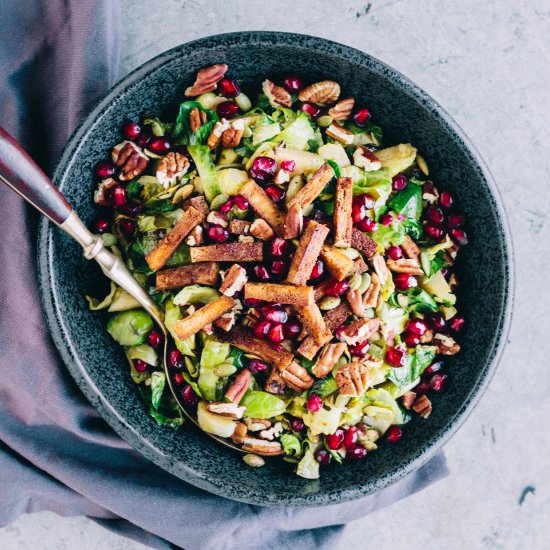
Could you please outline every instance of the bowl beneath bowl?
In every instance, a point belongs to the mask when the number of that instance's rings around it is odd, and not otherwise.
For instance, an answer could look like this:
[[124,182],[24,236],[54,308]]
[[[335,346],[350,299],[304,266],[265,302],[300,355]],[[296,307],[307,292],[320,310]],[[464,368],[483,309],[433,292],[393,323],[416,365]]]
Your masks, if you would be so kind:
[[508,230],[496,187],[481,159],[453,120],[432,98],[390,67],[360,51],[319,38],[287,33],[243,32],[204,38],[175,48],[151,60],[122,80],[99,102],[70,138],[57,167],[54,181],[87,224],[93,220],[95,208],[92,199],[94,164],[108,156],[111,146],[120,141],[119,127],[125,119],[137,119],[145,111],[170,113],[199,68],[215,63],[227,63],[231,74],[252,88],[268,77],[276,81],[285,73],[298,73],[308,79],[334,79],[342,85],[344,95],[351,95],[367,105],[384,131],[384,143],[412,142],[427,160],[434,182],[455,192],[469,220],[470,244],[461,252],[459,306],[469,322],[461,339],[462,353],[446,360],[452,379],[445,394],[433,396],[434,411],[426,421],[416,416],[407,427],[406,436],[398,446],[382,445],[363,462],[323,470],[321,480],[306,480],[293,475],[288,464],[272,459],[261,470],[245,466],[240,455],[222,447],[191,426],[175,432],[158,426],[148,415],[130,378],[122,349],[106,334],[104,312],[89,312],[84,294],[99,293],[106,282],[94,264],[83,259],[79,246],[45,220],[39,234],[39,265],[41,290],[53,338],[66,365],[85,395],[112,427],[137,450],[169,472],[198,487],[222,496],[254,504],[286,506],[319,506],[357,498],[387,486],[421,466],[439,450],[469,414],[486,387],[497,364],[509,325],[512,297],[511,249]]

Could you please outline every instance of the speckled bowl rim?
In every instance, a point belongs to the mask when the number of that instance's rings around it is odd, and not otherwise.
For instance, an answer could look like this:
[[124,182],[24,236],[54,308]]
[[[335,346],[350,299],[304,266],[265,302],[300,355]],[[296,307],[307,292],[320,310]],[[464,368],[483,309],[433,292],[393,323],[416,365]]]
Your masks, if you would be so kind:
[[[94,123],[110,105],[113,99],[130,86],[137,83],[147,74],[170,60],[181,47],[202,46],[206,43],[220,45],[237,35],[242,39],[272,43],[283,39],[289,44],[304,48],[301,43],[306,39],[310,48],[332,46],[340,52],[336,55],[351,59],[356,63],[367,64],[401,83],[402,91],[430,108],[454,139],[459,141],[476,162],[486,181],[491,194],[503,245],[505,282],[501,302],[503,314],[490,346],[491,352],[477,383],[449,422],[432,437],[417,456],[402,467],[377,478],[359,482],[356,487],[344,489],[329,497],[324,494],[301,496],[275,503],[267,496],[252,493],[247,497],[238,497],[244,502],[258,505],[319,506],[348,501],[373,493],[398,481],[419,468],[435,455],[456,432],[476,406],[492,378],[502,355],[511,323],[515,284],[512,240],[504,207],[496,184],[488,168],[476,149],[450,115],[430,96],[402,74],[375,58],[359,50],[326,39],[293,33],[257,31],[247,31],[209,36],[186,43],[166,51],[145,63],[120,80],[94,107],[75,130],[67,143],[54,171],[54,181],[59,181],[75,156],[81,153],[81,145],[87,134],[94,127]],[[154,463],[177,477],[199,488],[230,499],[236,497],[209,481],[199,472],[165,454],[130,425],[104,397],[100,388],[93,382],[76,352],[58,307],[59,301],[51,259],[53,255],[51,233],[54,225],[44,218],[38,232],[38,266],[40,289],[51,335],[63,361],[83,393],[112,428],[133,447]]]

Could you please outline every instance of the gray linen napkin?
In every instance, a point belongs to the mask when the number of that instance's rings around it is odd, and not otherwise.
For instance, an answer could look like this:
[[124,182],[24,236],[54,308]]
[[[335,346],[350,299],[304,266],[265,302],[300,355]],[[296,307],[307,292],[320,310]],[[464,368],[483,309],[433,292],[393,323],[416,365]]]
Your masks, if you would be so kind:
[[[448,473],[442,453],[415,473],[388,488],[363,499],[322,509],[269,509],[230,501],[194,488],[156,467],[128,446],[105,423],[83,397],[60,360],[50,338],[40,304],[35,263],[35,238],[37,218],[12,191],[0,188],[0,450],[0,525],[7,525],[22,513],[49,510],[64,516],[86,515],[118,533],[159,549],[177,545],[187,549],[278,548],[294,545],[303,549],[337,547],[345,524],[420,490]],[[45,0],[30,2],[3,0],[0,11],[3,27],[0,54],[0,124],[20,140],[43,167],[49,172],[67,137],[90,106],[113,82],[118,58],[116,2],[105,0]]]

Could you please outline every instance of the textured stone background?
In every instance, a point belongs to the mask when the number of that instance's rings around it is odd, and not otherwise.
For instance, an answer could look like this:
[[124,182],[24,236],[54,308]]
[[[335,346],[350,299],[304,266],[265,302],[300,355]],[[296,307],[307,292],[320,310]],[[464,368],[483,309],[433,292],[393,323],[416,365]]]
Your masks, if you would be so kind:
[[[359,48],[387,62],[420,85],[449,111],[477,146],[493,172],[507,208],[515,244],[517,284],[515,314],[507,351],[489,390],[466,424],[445,448],[453,475],[431,488],[349,526],[343,547],[389,549],[400,548],[449,549],[473,548],[548,548],[550,507],[550,475],[547,468],[550,449],[548,378],[548,339],[550,219],[550,136],[550,3],[546,0],[515,2],[511,0],[377,0],[371,2],[322,0],[310,1],[280,0],[276,2],[184,0],[124,0],[123,52],[120,76],[162,51],[185,41],[216,33],[263,29],[300,32],[325,37]],[[136,549],[144,546],[116,537],[84,518],[62,519],[47,512],[23,517],[0,532],[0,549]]]

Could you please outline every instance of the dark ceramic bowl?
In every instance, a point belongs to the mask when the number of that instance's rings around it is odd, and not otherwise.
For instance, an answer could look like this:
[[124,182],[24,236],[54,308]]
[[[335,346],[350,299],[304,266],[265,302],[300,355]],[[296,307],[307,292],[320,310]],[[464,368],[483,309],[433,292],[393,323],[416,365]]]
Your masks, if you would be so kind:
[[224,448],[190,426],[175,432],[157,426],[147,414],[129,375],[123,352],[106,333],[103,313],[89,311],[83,296],[105,284],[96,266],[83,258],[79,246],[46,221],[42,225],[39,240],[39,261],[42,292],[52,335],[65,363],[85,395],[109,423],[130,444],[162,468],[200,488],[233,499],[261,505],[297,506],[322,505],[358,498],[393,483],[422,465],[442,447],[476,404],[492,376],[504,343],[511,311],[511,248],[505,220],[494,182],[483,163],[456,124],[433,99],[393,69],[359,51],[327,40],[294,34],[262,32],[244,32],[206,38],[177,47],[148,62],[115,86],[87,117],[68,142],[55,173],[55,182],[86,223],[94,217],[92,169],[120,139],[119,127],[126,118],[137,118],[145,111],[160,112],[175,100],[183,99],[182,91],[192,82],[197,69],[218,62],[228,63],[232,75],[256,86],[267,76],[274,79],[292,71],[312,80],[331,78],[341,83],[344,95],[352,95],[368,106],[384,130],[386,143],[413,142],[428,161],[434,181],[455,191],[469,219],[470,244],[461,253],[459,306],[469,322],[461,340],[463,352],[447,361],[452,380],[445,394],[433,397],[434,411],[427,421],[417,417],[406,427],[406,436],[398,446],[382,445],[362,463],[323,469],[321,480],[307,481],[292,474],[288,464],[275,459],[259,470],[245,466],[240,455]]

